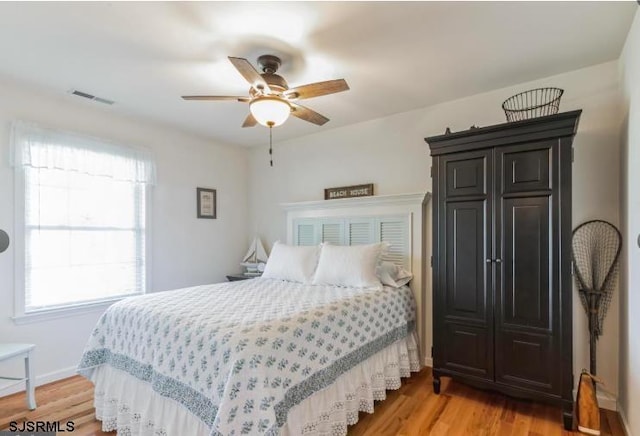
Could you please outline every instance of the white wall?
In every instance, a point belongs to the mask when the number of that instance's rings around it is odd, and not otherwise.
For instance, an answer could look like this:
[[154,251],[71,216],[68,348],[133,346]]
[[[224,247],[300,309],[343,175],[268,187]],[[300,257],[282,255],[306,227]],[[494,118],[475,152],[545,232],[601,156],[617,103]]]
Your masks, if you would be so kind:
[[[115,115],[112,110],[97,103],[81,101],[67,95],[58,96],[36,91],[20,84],[6,81],[0,83],[0,225],[13,239],[13,171],[8,164],[10,119],[21,119],[56,128],[88,134],[124,144],[150,148],[156,155],[158,182],[152,189],[152,265],[151,286],[153,291],[164,290],[224,280],[224,275],[236,271],[247,244],[247,151],[239,147],[223,146],[154,124]],[[14,305],[13,282],[14,253],[12,244],[7,252],[0,254],[0,342],[21,342],[36,343],[35,370],[41,381],[69,375],[69,370],[76,367],[87,339],[101,311],[24,325],[15,325],[11,319]],[[196,187],[217,188],[218,220],[196,219]],[[21,366],[15,363],[0,366],[0,373],[22,374]]]
[[[573,221],[575,225],[592,218],[606,219],[618,225],[619,205],[619,124],[621,116],[616,61],[548,78],[396,115],[330,130],[318,129],[318,133],[274,145],[274,168],[269,167],[268,151],[262,147],[254,150],[250,159],[250,231],[256,231],[269,246],[277,239],[285,240],[285,215],[279,203],[321,199],[326,187],[374,182],[376,194],[389,194],[431,191],[429,172],[431,161],[425,137],[443,133],[447,126],[453,131],[466,129],[473,125],[485,126],[506,121],[500,106],[503,100],[517,92],[539,86],[552,85],[566,89],[560,110],[584,109],[575,144]],[[599,342],[598,356],[599,372],[610,390],[617,391],[618,343],[618,304],[616,295],[605,324],[603,337]],[[577,376],[581,368],[588,368],[588,345],[587,320],[574,290],[574,370]],[[615,402],[609,401],[607,407],[615,407]],[[436,86],[427,82],[418,86]],[[287,122],[301,122],[295,118]],[[425,348],[430,349],[430,338]]]
[[640,235],[640,68],[640,11],[637,11],[620,60],[621,83],[624,100],[624,120],[622,129],[621,178],[621,210],[623,242],[621,265],[620,331],[619,408],[629,436],[640,434],[640,360],[640,251],[638,239]]

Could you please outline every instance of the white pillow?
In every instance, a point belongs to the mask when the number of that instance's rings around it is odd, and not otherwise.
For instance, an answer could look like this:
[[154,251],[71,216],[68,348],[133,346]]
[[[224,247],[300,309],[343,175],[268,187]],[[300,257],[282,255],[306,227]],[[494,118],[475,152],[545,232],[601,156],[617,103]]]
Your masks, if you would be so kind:
[[413,277],[412,273],[397,265],[391,262],[383,261],[378,266],[376,271],[379,278],[383,285],[395,287],[400,287],[406,285]]
[[381,283],[376,274],[376,269],[380,258],[387,245],[382,243],[377,244],[350,246],[338,246],[327,244],[322,245],[317,269],[312,283],[318,285],[329,285],[364,288],[369,287],[380,287]]
[[304,283],[311,283],[318,260],[319,250],[319,246],[294,246],[283,244],[278,241],[273,246],[264,271],[261,277]]

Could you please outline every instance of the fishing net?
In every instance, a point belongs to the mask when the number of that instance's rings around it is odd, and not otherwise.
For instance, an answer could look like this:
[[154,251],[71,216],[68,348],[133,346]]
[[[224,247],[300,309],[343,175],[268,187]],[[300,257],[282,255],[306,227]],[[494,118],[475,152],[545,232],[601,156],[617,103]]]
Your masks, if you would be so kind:
[[[601,335],[604,318],[610,304],[617,279],[618,271],[618,259],[621,249],[622,241],[620,232],[616,227],[606,221],[594,220],[582,224],[574,230],[572,241],[572,254],[575,270],[574,275],[580,294],[581,301],[588,316],[592,311],[596,311],[593,328],[596,337]],[[590,294],[595,301],[589,301]]]

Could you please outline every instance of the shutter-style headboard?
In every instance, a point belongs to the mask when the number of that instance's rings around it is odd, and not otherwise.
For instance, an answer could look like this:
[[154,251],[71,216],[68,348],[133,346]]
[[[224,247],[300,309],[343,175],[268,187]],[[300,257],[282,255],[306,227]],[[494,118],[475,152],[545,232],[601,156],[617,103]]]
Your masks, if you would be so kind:
[[431,365],[430,352],[424,353],[431,349],[431,273],[429,263],[431,252],[431,245],[428,241],[430,225],[430,216],[427,209],[429,203],[430,193],[424,194],[407,194],[289,203],[282,205],[287,214],[287,243],[294,245],[316,245],[322,242],[327,242],[337,245],[355,245],[379,242],[389,242],[390,248],[385,259],[402,266],[412,272],[414,277],[410,284],[416,298],[418,317],[418,331],[422,354],[426,355],[425,364]]
[[380,242],[387,242],[390,246],[384,260],[392,262],[407,269],[411,270],[411,215],[381,215],[369,217],[329,217],[297,218],[293,220],[293,237],[290,242],[294,245],[316,245],[322,242],[326,242],[336,245],[359,245]]

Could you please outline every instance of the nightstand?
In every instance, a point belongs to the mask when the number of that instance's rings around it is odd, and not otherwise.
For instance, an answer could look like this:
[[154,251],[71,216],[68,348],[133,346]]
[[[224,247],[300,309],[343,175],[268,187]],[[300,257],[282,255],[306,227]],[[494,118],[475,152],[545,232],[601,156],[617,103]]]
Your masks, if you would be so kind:
[[255,278],[257,276],[245,276],[244,274],[240,273],[238,274],[234,274],[228,275],[226,276],[227,280],[231,282],[235,281],[239,281],[244,280]]

